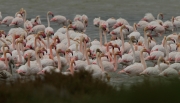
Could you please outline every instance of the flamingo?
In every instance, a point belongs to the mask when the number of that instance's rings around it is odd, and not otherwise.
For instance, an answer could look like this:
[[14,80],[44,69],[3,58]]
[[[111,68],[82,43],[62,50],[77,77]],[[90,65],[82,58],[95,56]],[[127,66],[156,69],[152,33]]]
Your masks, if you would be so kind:
[[53,35],[54,33],[54,31],[52,27],[50,27],[50,25],[49,16],[48,15],[53,15],[52,14],[52,12],[48,11],[47,13],[47,18],[48,26],[49,27],[45,28],[45,34],[48,35],[48,34]]
[[14,18],[9,26],[13,26],[12,25],[19,27],[23,25],[26,20],[26,10],[23,10],[22,12],[24,15],[24,17],[20,16]]
[[141,34],[137,31],[136,23],[134,23],[134,31],[128,35],[128,38],[131,38],[131,36],[134,36],[137,41],[139,39]]
[[143,20],[149,22],[154,21],[155,20],[154,16],[150,13],[146,13],[145,16],[140,20]]
[[69,21],[65,18],[67,17],[61,15],[57,15],[53,16],[55,15],[52,13],[53,18],[49,21],[54,22],[55,22],[59,24],[59,25],[62,24],[65,26],[66,24],[67,26]]
[[0,11],[0,23],[2,20],[2,15]]
[[172,22],[175,30],[176,28],[176,31],[179,27],[180,29],[180,21],[176,20],[173,16],[172,18]]
[[28,33],[32,28],[33,27],[32,23],[28,20],[27,19],[24,23],[24,27],[26,31],[27,29]]
[[[110,79],[110,78],[107,72],[104,72],[103,66],[101,61],[101,64],[98,63],[100,62],[99,59],[97,59],[97,65],[95,64],[89,64],[90,62],[87,61],[88,65],[85,67],[85,70],[92,73],[93,78],[100,78],[101,79],[107,78],[108,82]],[[98,58],[100,56],[100,51],[101,53],[100,49],[97,49],[96,52],[96,57]],[[103,78],[102,77],[103,75]]]
[[119,58],[118,62],[121,64],[125,65],[129,65],[135,62],[136,60],[136,56],[134,48],[132,42],[136,41],[135,40],[135,37],[133,36],[131,36],[130,41],[129,41],[132,49],[133,55],[129,54],[126,54],[122,55],[122,58]]
[[37,16],[35,17],[37,18],[31,19],[31,22],[33,26],[40,25],[41,25],[41,20],[39,15]]
[[6,16],[1,22],[1,24],[3,24],[9,26],[14,18],[15,17],[10,16]]
[[[166,62],[164,58],[163,57],[159,57],[158,59],[157,66],[153,67],[149,67],[147,68],[141,73],[139,74],[148,75],[157,75],[161,73],[161,72],[167,68],[168,68],[169,65],[166,65],[169,64],[169,62]],[[164,62],[167,63],[167,64],[162,63],[160,62]]]
[[117,22],[115,18],[112,17],[106,20],[106,21],[108,24],[109,28],[112,28],[115,23],[116,25],[116,21]]
[[42,52],[39,48],[36,48],[35,52],[36,56],[36,61],[30,61],[31,54],[29,52],[26,56],[25,54],[25,58],[28,58],[28,62],[24,65],[21,65],[16,71],[17,73],[23,76],[26,75],[32,75],[36,74],[40,71],[42,70],[42,66],[39,58],[39,53],[43,53]]
[[124,24],[120,29],[120,35],[122,43],[122,46],[120,48],[122,54],[129,52],[130,48],[131,48],[129,43],[125,42],[124,44],[124,37],[122,31],[125,27],[126,28]]
[[117,19],[115,24],[114,24],[112,28],[114,29],[120,26],[125,25],[129,25],[128,21],[122,18],[118,18],[120,19]]
[[138,75],[146,69],[147,67],[146,63],[143,57],[143,52],[148,52],[149,54],[149,51],[144,48],[145,49],[141,50],[140,59],[141,57],[141,63],[135,63],[131,65],[128,66],[122,70],[118,72],[119,74],[124,73],[131,75]]

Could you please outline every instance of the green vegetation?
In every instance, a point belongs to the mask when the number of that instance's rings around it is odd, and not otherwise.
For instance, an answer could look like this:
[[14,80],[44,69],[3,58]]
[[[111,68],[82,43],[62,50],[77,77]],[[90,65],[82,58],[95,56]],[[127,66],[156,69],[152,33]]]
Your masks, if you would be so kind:
[[10,85],[6,85],[5,83],[0,85],[0,103],[172,103],[170,102],[175,103],[173,102],[179,103],[180,99],[180,84],[179,79],[169,79],[167,83],[164,78],[159,78],[159,80],[157,81],[151,81],[147,79],[145,79],[143,83],[135,84],[129,89],[125,89],[122,85],[120,91],[118,91],[114,88],[106,83],[100,80],[92,78],[90,73],[83,71],[74,74],[74,76],[69,75],[69,76],[54,73],[53,75],[48,74],[42,79],[38,78],[34,81],[22,82],[22,80],[18,80],[18,81],[14,83],[10,83]]

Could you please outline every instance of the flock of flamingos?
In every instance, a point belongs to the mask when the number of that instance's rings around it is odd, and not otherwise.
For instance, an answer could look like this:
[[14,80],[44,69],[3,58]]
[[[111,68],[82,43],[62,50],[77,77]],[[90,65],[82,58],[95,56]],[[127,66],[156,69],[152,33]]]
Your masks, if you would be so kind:
[[[170,20],[163,22],[163,14],[159,13],[156,19],[151,13],[147,13],[137,24],[135,22],[133,26],[129,25],[128,21],[122,18],[117,19],[111,18],[107,19],[106,21],[101,19],[100,17],[93,20],[94,25],[99,28],[97,32],[100,40],[93,40],[85,33],[89,23],[87,15],[76,15],[72,21],[61,15],[54,15],[51,11],[47,12],[47,18],[48,26],[42,25],[40,16],[30,20],[26,20],[26,11],[22,7],[15,15],[15,17],[11,16],[2,17],[0,12],[0,23],[3,25],[12,27],[7,34],[2,30],[0,30],[0,52],[2,55],[0,59],[0,78],[9,78],[15,73],[21,76],[40,75],[45,75],[46,73],[57,72],[66,75],[72,75],[80,70],[85,70],[91,72],[93,77],[108,80],[110,79],[109,72],[116,72],[119,74],[125,74],[133,76],[142,75],[152,76],[153,75],[168,76],[178,76],[180,73],[180,42],[179,44],[180,34],[175,33],[180,26],[180,16],[174,17]],[[50,21],[63,26],[55,32],[50,25]],[[153,37],[158,37],[158,36],[162,38],[162,42],[158,45]],[[154,63],[151,67],[147,67],[146,61]],[[142,35],[137,29],[145,31]],[[117,71],[119,64],[121,64],[121,70]],[[107,36],[111,36],[111,40],[107,40]],[[166,33],[169,33],[168,36],[162,36]],[[6,73],[10,73],[11,75],[7,77]]]

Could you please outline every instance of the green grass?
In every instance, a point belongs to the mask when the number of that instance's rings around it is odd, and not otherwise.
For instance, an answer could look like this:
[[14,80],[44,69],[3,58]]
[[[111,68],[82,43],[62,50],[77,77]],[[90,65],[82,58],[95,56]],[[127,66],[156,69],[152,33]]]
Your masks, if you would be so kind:
[[171,103],[169,102],[174,103],[174,102],[179,103],[180,99],[180,84],[179,79],[169,79],[167,80],[163,78],[159,78],[159,80],[155,81],[150,81],[149,79],[145,79],[144,82],[132,85],[130,89],[126,89],[126,87],[121,86],[120,92],[119,90],[118,92],[115,88],[100,80],[92,78],[90,73],[83,71],[74,74],[74,76],[66,76],[59,74],[54,73],[53,75],[47,74],[44,78],[44,79],[37,78],[36,81],[31,81],[22,83],[22,80],[18,80],[18,81],[14,83],[10,83],[10,85],[6,85],[5,83],[0,85],[0,103]]

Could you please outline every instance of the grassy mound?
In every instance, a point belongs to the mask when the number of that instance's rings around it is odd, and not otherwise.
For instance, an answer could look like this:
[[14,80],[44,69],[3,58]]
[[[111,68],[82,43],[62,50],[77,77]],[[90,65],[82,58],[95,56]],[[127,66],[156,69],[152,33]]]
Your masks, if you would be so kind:
[[149,80],[144,80],[144,82],[139,84],[135,84],[129,89],[125,89],[125,87],[121,86],[121,90],[119,91],[118,91],[111,86],[104,82],[100,80],[92,78],[90,73],[83,71],[78,72],[80,73],[75,73],[74,76],[69,75],[69,76],[54,73],[53,75],[47,74],[44,78],[44,79],[37,78],[36,81],[24,82],[22,84],[22,80],[18,80],[18,81],[9,85],[4,84],[0,85],[0,103],[85,103],[83,102],[90,103],[165,103],[176,102],[180,101],[180,88],[179,90],[180,84],[179,79],[174,79],[168,80],[169,82],[168,83],[163,81],[161,77],[157,82],[153,82]]

